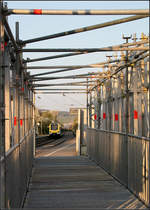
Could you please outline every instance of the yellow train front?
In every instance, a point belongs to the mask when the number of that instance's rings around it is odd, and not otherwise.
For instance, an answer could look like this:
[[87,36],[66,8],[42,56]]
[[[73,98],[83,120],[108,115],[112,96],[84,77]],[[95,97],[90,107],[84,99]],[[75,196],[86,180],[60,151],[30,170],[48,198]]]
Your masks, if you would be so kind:
[[60,136],[61,134],[61,125],[58,123],[51,123],[49,126],[49,135],[52,136]]

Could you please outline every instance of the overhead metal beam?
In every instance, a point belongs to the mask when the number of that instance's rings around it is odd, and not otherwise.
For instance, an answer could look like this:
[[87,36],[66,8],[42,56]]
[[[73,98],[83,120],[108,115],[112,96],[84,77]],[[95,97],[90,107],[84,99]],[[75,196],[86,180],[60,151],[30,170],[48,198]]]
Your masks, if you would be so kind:
[[86,86],[86,84],[37,84],[35,85],[35,84],[32,86],[33,90],[35,86],[36,88],[38,87],[42,87],[55,86]]
[[25,44],[41,41],[51,39],[57,38],[61,37],[75,34],[89,31],[102,28],[115,25],[128,22],[134,21],[140,19],[148,17],[146,16],[137,15],[135,16],[129,17],[116,20],[111,21],[104,23],[102,23],[98,24],[85,27],[79,28],[76,29],[63,32],[50,35],[45,36],[32,39],[21,41],[19,42],[24,45]]
[[16,51],[20,50],[19,49],[19,48],[15,40],[9,25],[6,19],[6,17],[3,17],[4,23],[4,25],[9,36],[9,37],[11,40],[15,50]]
[[39,91],[41,92],[35,92],[35,94],[86,94],[88,92],[43,92]]
[[81,68],[98,68],[104,66],[104,64],[93,64],[89,65],[79,65],[65,66],[60,66],[62,65],[58,66],[31,66],[24,68],[29,70],[38,69],[54,69],[67,68],[71,69],[72,67],[72,69]]
[[[51,74],[59,73],[69,71],[77,70],[83,68],[85,68],[85,65],[81,66],[83,67],[73,68],[63,69],[61,70],[53,71],[42,73],[30,75],[32,76],[30,77],[39,76]],[[110,63],[118,62],[121,60],[119,59],[114,59],[116,60],[111,60],[103,62],[97,63],[96,64],[97,66],[97,64],[102,65],[104,65]],[[95,64],[91,64],[91,65],[95,65]],[[94,73],[92,72],[92,74],[96,74]]]
[[[70,68],[69,69],[65,69],[61,70],[48,72],[37,74],[30,75],[32,76],[30,77],[39,76],[46,75],[58,73],[63,72],[77,70],[82,68],[78,68],[74,69]],[[98,74],[97,73],[93,73],[92,71],[92,75],[94,74]]]
[[[50,56],[44,57],[33,59],[27,58],[27,60],[24,60],[23,63],[28,63],[42,61],[46,60],[50,60],[60,58],[68,57],[73,56],[87,54],[92,53],[94,52],[79,52],[75,53],[68,53],[60,55]],[[136,42],[125,44],[123,45],[125,46],[129,46],[144,44],[149,42],[147,41],[143,40],[145,41],[141,41],[134,43]]]
[[[92,72],[93,73],[88,72],[90,73],[83,74],[71,75],[67,76],[63,76],[63,78],[66,77],[73,77],[84,76],[88,76],[97,75],[101,73],[101,72],[96,73]],[[35,79],[38,78],[36,79],[41,78],[41,77],[33,77],[32,74],[29,78],[29,79],[32,78],[30,79],[35,78]],[[43,78],[48,78],[46,77],[42,77]],[[53,78],[52,76],[51,78]],[[62,77],[62,76],[61,75],[61,77]]]
[[33,59],[27,58],[27,60],[24,60],[23,63],[28,63],[42,61],[46,60],[50,60],[54,59],[67,57],[79,55],[86,54],[89,52],[83,53],[85,52],[81,53],[83,52],[79,52],[77,53],[68,53],[60,55],[50,56],[39,58]]
[[[119,66],[115,71],[116,72],[112,73],[109,77],[109,79],[112,77],[125,68],[131,66],[131,64],[134,64],[143,59],[149,56],[150,53],[149,52],[144,55],[142,55],[142,53],[140,53],[136,55],[135,55],[134,59],[133,59],[127,63]],[[91,90],[95,89],[95,88],[107,80],[108,80],[108,78],[107,78],[103,79],[103,80],[98,83],[100,84],[98,84],[94,86],[93,86]],[[142,52],[144,53],[146,52]]]
[[[62,83],[48,84],[45,85],[54,85],[58,86],[56,85],[69,84],[82,84],[87,82],[85,81],[82,81],[78,82],[74,82],[66,83]],[[90,83],[94,83],[96,81],[92,80],[90,81],[88,82]],[[35,86],[39,84],[35,83],[32,85]],[[44,85],[43,83],[42,85]],[[35,82],[36,82],[36,81],[35,80]],[[40,83],[40,85],[41,85],[41,84]]]
[[23,49],[20,51],[25,52],[99,52],[120,51],[138,51],[149,50],[149,47],[144,47],[145,46],[141,47],[134,47],[130,48],[124,47],[120,48],[122,47],[112,47],[96,48],[61,48],[63,49],[59,48],[50,48],[52,49],[48,48],[29,48]]
[[91,75],[87,76],[89,75],[85,76],[87,75],[84,76],[80,75],[82,76],[78,75],[67,76],[53,77],[35,77],[31,78],[33,77],[29,78],[29,80],[34,80],[32,81],[41,79],[45,80],[46,79],[52,80],[51,79],[53,80],[54,79],[73,79],[88,78],[103,78],[107,76],[102,75],[98,75],[98,74],[94,76],[93,75],[89,76]]
[[[80,81],[82,82],[77,82],[65,83],[61,83],[55,84],[57,83],[53,84],[36,84],[36,83],[32,85],[32,88],[37,87],[53,86],[86,86],[86,81]],[[90,81],[89,85],[93,85],[90,83],[94,83],[96,81]]]
[[[66,77],[47,77],[41,78],[43,77],[38,78],[40,77],[28,79],[31,81],[35,82],[40,81],[44,81],[45,80],[46,81],[51,80],[66,79],[80,79],[87,78],[85,79],[90,78],[92,78],[91,76],[75,76],[77,77],[73,76],[70,76]],[[108,76],[95,76],[94,78],[97,79],[101,79],[108,78]]]
[[7,9],[9,10],[4,10],[3,13],[5,15],[149,15],[149,10],[147,9],[130,9],[106,10],[51,10],[33,9]]
[[51,89],[45,88],[40,88],[38,89],[34,89],[34,91],[78,91],[87,90],[85,89],[79,89],[81,88],[75,89],[63,89],[65,88],[61,89],[56,88],[58,89],[49,88]]

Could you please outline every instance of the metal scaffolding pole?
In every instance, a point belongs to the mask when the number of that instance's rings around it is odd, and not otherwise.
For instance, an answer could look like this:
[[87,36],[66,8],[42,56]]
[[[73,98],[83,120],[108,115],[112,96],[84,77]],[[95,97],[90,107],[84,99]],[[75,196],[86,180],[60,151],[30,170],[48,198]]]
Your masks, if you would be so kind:
[[64,91],[60,92],[44,92],[38,91],[40,92],[35,92],[35,94],[86,94],[86,92],[62,92]]
[[[140,57],[142,53],[145,53],[145,50],[144,52],[140,53],[137,55],[134,56],[136,57],[126,64],[122,65],[120,65],[115,71],[115,72],[110,75],[109,76],[110,79],[112,77],[125,68],[126,68],[127,65],[128,67],[132,65],[131,64],[137,63],[139,61],[149,56],[149,53],[146,54],[141,57]],[[107,80],[109,79],[105,79],[101,81],[101,84]],[[97,86],[97,85],[93,87],[92,88],[91,90],[95,89]]]
[[33,9],[10,9],[6,10],[3,10],[3,14],[6,15],[41,15],[149,15],[149,10],[147,9],[132,9],[108,10],[51,10]]
[[5,16],[4,18],[4,24],[8,33],[14,47],[15,51],[18,51],[19,49],[17,44],[11,31],[10,27],[6,18]]
[[[86,84],[82,84],[81,82],[81,84],[75,83],[76,84],[72,83],[67,83],[65,84],[35,84],[31,87],[35,88],[33,87],[37,88],[38,87],[42,87],[55,86],[88,86]],[[91,86],[91,84],[88,85]]]
[[41,88],[37,89],[34,89],[34,91],[74,91],[87,90],[85,89],[78,89],[80,88],[76,89],[63,89],[65,88],[61,89],[57,89],[59,88],[55,89],[51,89],[53,88],[48,89],[46,88],[47,89],[43,88],[39,89]]
[[88,91],[88,79],[87,77],[87,81],[86,94],[86,111],[87,117],[86,115],[87,125],[87,129],[88,127],[88,115],[89,111],[88,110],[89,106],[88,101],[89,100],[88,97],[89,92]]
[[89,65],[79,65],[65,66],[30,66],[25,69],[31,70],[38,69],[54,69],[67,68],[71,68],[69,69],[73,68],[71,69],[84,68],[99,68],[104,66],[104,64],[93,64]]
[[[125,85],[126,99],[126,103],[125,105],[126,109],[125,107],[126,114],[125,119],[125,123],[126,131],[125,129],[126,135],[126,144],[128,148],[128,142],[129,126],[129,120],[128,122],[129,118],[129,89],[128,85],[129,81],[129,75],[128,64],[127,66],[128,62],[128,51],[126,51],[126,58],[125,62],[126,66],[125,79]],[[124,37],[123,35],[123,39],[127,40],[126,41],[127,44],[128,42],[128,40],[131,39],[131,35],[130,37]],[[126,157],[128,160],[128,153]],[[128,171],[128,168],[127,169]]]
[[50,56],[39,58],[33,59],[27,58],[27,60],[24,60],[23,63],[27,63],[40,61],[49,60],[60,58],[68,57],[73,56],[85,54],[86,54],[89,52],[85,53],[80,52],[76,53],[68,53],[60,55]]
[[[66,79],[81,79],[86,78],[84,79],[91,78],[91,76],[68,76],[64,77],[43,77],[45,78],[40,77],[32,78],[28,80],[35,82],[40,81],[44,81],[45,80],[46,81],[51,80]],[[93,78],[97,79],[101,79],[108,78],[108,76],[96,76]]]
[[5,208],[6,206],[6,171],[5,146],[5,79],[4,54],[4,20],[2,14],[3,2],[4,1],[0,0],[0,178],[0,200],[1,208]]
[[[149,92],[149,96],[148,94],[149,100],[149,130],[148,135],[149,133],[149,140],[150,138],[150,67],[148,73],[149,71],[149,88],[148,86]],[[150,146],[149,148],[149,155],[150,153]],[[149,163],[150,161],[150,154],[149,156]],[[150,193],[149,194],[150,196]]]
[[[73,77],[77,77],[80,76],[78,77],[83,76],[88,76],[99,75],[99,72],[96,73],[92,72],[93,73],[81,74],[75,75],[65,76],[65,78]],[[47,77],[40,77],[36,76],[38,77],[35,76],[35,77],[31,75],[29,78],[29,79],[33,79],[36,78],[34,79],[38,78],[36,79],[41,78],[49,78]],[[64,78],[64,76],[60,77],[49,77],[53,79],[54,78]]]
[[48,72],[37,74],[30,75],[32,76],[30,77],[39,76],[46,75],[58,73],[63,72],[77,70],[82,68],[78,68],[72,69],[74,68],[69,68],[67,69],[58,70],[54,71]]
[[76,29],[63,32],[54,34],[41,37],[27,40],[21,41],[19,42],[24,45],[25,44],[41,41],[49,39],[52,39],[61,37],[75,34],[89,31],[102,28],[115,25],[124,23],[137,20],[140,19],[148,17],[146,16],[137,15],[135,16],[129,17],[121,19],[111,21],[104,23],[93,25],[85,27],[79,28]]
[[120,51],[140,51],[147,50],[148,52],[149,48],[148,46],[146,47],[134,47],[130,48],[126,47],[116,47],[110,46],[112,47],[96,48],[81,48],[83,49],[79,48],[61,48],[63,49],[57,48],[58,49],[54,48],[44,48],[46,49],[42,48],[29,48],[23,49],[21,50],[20,48],[20,51],[25,52],[103,52]]
[[[68,68],[70,69],[66,69],[55,71],[47,72],[38,74],[34,74],[29,77],[33,78],[37,76],[47,75],[52,74],[63,72],[75,70],[81,69],[82,68],[72,69]],[[95,75],[99,74],[97,73],[91,72],[93,73],[89,73],[89,75],[92,74],[90,75]]]
[[[46,75],[49,74],[53,74],[63,72],[77,70],[83,68],[85,68],[85,65],[81,66],[83,67],[74,68],[76,69],[71,68],[65,69],[54,71],[48,72],[37,74],[31,75],[31,77],[38,76]],[[107,64],[108,63],[113,63],[121,60],[117,59],[115,60],[114,60],[107,62],[105,62],[97,63],[102,66]],[[96,74],[94,73],[92,72],[92,74]],[[95,64],[90,64],[93,65]]]
[[[60,58],[68,57],[72,56],[81,55],[92,53],[94,52],[79,52],[77,53],[68,53],[60,55],[50,56],[44,57],[33,59],[27,58],[27,60],[24,60],[23,63],[28,63],[42,61],[46,60],[50,60]],[[148,41],[140,41],[135,43],[137,43],[137,46],[139,43],[139,45],[141,44],[148,43]],[[124,44],[124,46],[132,46],[136,44],[134,43],[128,43],[128,45]]]

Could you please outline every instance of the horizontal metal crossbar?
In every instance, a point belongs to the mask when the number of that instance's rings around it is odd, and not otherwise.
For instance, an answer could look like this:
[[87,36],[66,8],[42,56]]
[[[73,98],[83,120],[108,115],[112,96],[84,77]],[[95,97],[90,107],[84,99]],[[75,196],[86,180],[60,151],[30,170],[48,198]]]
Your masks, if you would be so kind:
[[85,89],[79,89],[81,88],[75,89],[66,89],[62,88],[64,89],[60,89],[56,88],[58,89],[54,88],[56,89],[52,88],[41,88],[37,89],[34,89],[34,91],[78,91],[87,90]]
[[[42,87],[55,86],[87,86],[87,84],[79,83],[65,83],[61,84],[34,84],[32,88],[35,89],[33,88]],[[94,86],[92,84],[88,84],[88,86]]]
[[147,50],[148,52],[149,48],[148,46],[146,47],[131,47],[133,48],[124,47],[120,48],[116,47],[112,47],[96,48],[61,48],[63,49],[59,48],[50,48],[52,49],[48,48],[43,49],[41,48],[29,48],[23,49],[20,51],[25,52],[99,52],[120,51],[140,51]]
[[[126,63],[128,64],[120,65],[115,71],[115,72],[110,75],[109,79],[114,75],[116,74],[122,70],[126,67],[128,67],[132,64],[136,63],[141,60],[149,56],[149,53],[145,53],[147,54],[141,56],[142,53],[139,53],[139,57],[138,56],[138,55],[134,56],[139,58],[133,58],[130,62]],[[101,80],[101,84],[107,80],[107,78],[102,81]],[[92,90],[96,88],[98,85],[97,85],[93,87],[92,86]]]
[[45,36],[32,39],[21,41],[20,43],[24,45],[25,44],[41,41],[49,39],[52,39],[61,37],[75,34],[89,31],[98,29],[106,27],[115,25],[124,23],[134,21],[140,19],[148,17],[146,16],[137,15],[135,16],[129,17],[115,20],[103,23],[98,24],[85,27],[79,28],[72,30],[67,31],[58,33]]
[[[79,79],[88,78],[86,79],[90,78],[90,79],[93,77],[89,76],[68,76],[66,77],[42,77],[44,78],[40,77],[32,78],[29,80],[36,82],[34,81],[38,82],[36,81],[52,80],[65,79]],[[95,79],[101,79],[108,78],[108,76],[94,76]]]
[[38,91],[40,92],[35,92],[35,94],[86,94],[88,92],[44,92]]
[[44,57],[33,59],[27,58],[27,60],[24,60],[23,63],[27,63],[40,61],[49,60],[60,58],[68,57],[73,56],[85,54],[86,54],[89,52],[85,53],[80,52],[78,53],[68,53],[60,55],[50,56]]
[[79,65],[65,66],[30,66],[25,69],[31,70],[36,69],[54,69],[69,68],[73,68],[71,69],[78,68],[98,68],[104,66],[104,64],[93,64],[89,65]]
[[[63,72],[76,70],[80,69],[85,68],[85,65],[82,65],[82,67],[74,68],[69,68],[53,71],[43,73],[35,74],[34,74],[30,77],[39,76],[45,75],[58,73]],[[114,59],[116,60],[111,60],[103,62],[97,63],[96,63],[96,65],[100,64],[98,65],[104,65],[110,63],[118,62],[121,60],[117,59]],[[95,64],[91,64],[91,65],[95,65]],[[92,74],[96,74],[94,73],[92,72]]]
[[145,9],[134,9],[110,10],[51,10],[33,9],[7,9],[9,10],[4,10],[4,14],[7,15],[42,15],[149,15],[149,10]]

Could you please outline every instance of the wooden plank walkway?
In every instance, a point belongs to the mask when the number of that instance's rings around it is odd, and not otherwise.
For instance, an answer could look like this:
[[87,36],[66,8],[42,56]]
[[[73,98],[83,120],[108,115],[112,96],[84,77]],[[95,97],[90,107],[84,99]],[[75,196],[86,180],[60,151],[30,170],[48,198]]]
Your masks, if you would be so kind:
[[51,151],[44,147],[46,155],[42,153],[42,156],[39,155],[40,153],[38,152],[38,156],[35,160],[32,177],[24,207],[25,209],[31,208],[41,209],[66,210],[82,210],[111,209],[146,209],[146,207],[133,195],[123,186],[115,180],[102,169],[93,162],[86,157],[81,157],[75,156],[75,144],[74,140],[68,140]]

